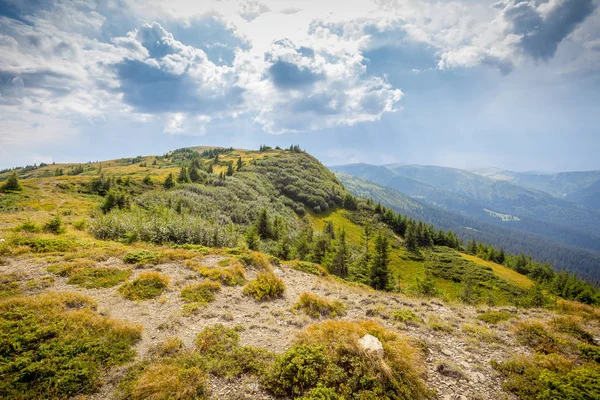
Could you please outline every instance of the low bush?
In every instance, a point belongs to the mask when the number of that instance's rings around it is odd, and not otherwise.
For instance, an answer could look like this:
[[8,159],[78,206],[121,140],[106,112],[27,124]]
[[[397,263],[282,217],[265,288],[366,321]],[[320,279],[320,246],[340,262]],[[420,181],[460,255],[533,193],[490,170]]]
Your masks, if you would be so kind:
[[321,265],[305,261],[292,261],[287,265],[291,268],[303,272],[319,276],[323,276],[328,275],[327,270]]
[[120,287],[119,291],[126,299],[133,300],[142,300],[155,298],[161,295],[167,287],[170,280],[168,276],[155,272],[147,272],[139,275],[139,277],[132,281],[127,282]]
[[26,246],[30,248],[33,253],[43,253],[66,252],[73,249],[77,246],[76,242],[72,240],[53,238],[22,237],[14,239],[13,244],[19,246]]
[[538,354],[532,357],[520,356],[503,363],[492,362],[493,367],[503,374],[507,378],[503,384],[504,389],[513,393],[523,400],[549,400],[560,399],[583,400],[600,398],[600,366],[596,364],[587,364],[575,367],[571,361],[557,354],[542,355]]
[[131,387],[125,398],[132,400],[165,399],[189,399],[200,400],[207,399],[206,380],[206,376],[199,367],[173,364],[165,364],[160,363],[151,365],[139,375]]
[[579,340],[589,344],[594,345],[594,339],[593,335],[581,327],[581,324],[578,318],[570,316],[571,317],[558,317],[554,318],[551,322],[552,327],[559,332],[567,334]]
[[477,319],[492,325],[498,324],[500,322],[508,320],[512,318],[516,318],[516,315],[509,312],[503,311],[487,311],[477,316]]
[[413,322],[411,323],[416,323],[421,322],[421,318],[417,315],[411,310],[406,308],[407,309],[399,309],[392,311],[391,316],[392,320],[399,322],[408,323]]
[[217,281],[226,286],[231,286],[242,285],[245,281],[245,273],[244,269],[240,264],[227,267],[212,267],[196,266],[192,268],[202,276],[213,281]]
[[499,336],[493,331],[491,329],[484,326],[480,326],[471,324],[463,324],[461,328],[463,332],[468,336],[478,341],[481,341],[489,343],[502,343],[503,341],[500,336]]
[[128,264],[158,264],[161,257],[161,253],[145,250],[138,250],[140,251],[135,251],[127,253],[123,258],[123,261]]
[[251,281],[244,287],[243,292],[246,295],[253,297],[258,301],[275,299],[284,295],[285,287],[283,281],[272,272],[259,272],[255,279]]
[[[408,340],[380,326],[372,321],[351,322],[347,321],[326,321],[308,327],[299,337],[298,342],[284,353],[278,356],[263,378],[263,386],[275,395],[307,399],[334,398],[377,399],[424,399],[433,398],[433,393],[426,388],[420,377],[423,369],[418,350],[409,344]],[[374,354],[365,352],[357,342],[366,334],[370,334],[378,338],[383,344],[384,354],[381,358]]]
[[536,352],[546,354],[551,353],[555,353],[559,350],[558,345],[559,344],[557,340],[541,322],[533,321],[520,321],[515,327],[515,332],[518,342],[523,345],[530,347]]
[[28,232],[33,233],[41,231],[41,227],[40,227],[34,222],[30,219],[28,218],[22,223],[15,227],[15,231],[20,232]]
[[599,363],[600,363],[600,346],[592,345],[585,343],[578,343],[578,348],[581,354],[582,358]]
[[80,395],[87,395],[96,391],[107,368],[130,361],[135,356],[131,346],[141,339],[141,326],[125,323],[100,316],[94,311],[96,306],[94,301],[88,297],[72,293],[47,293],[40,296],[8,299],[0,302],[0,391],[2,398],[27,399],[38,399],[42,398],[65,399]]
[[64,226],[63,222],[59,215],[56,215],[56,216],[46,223],[43,228],[45,232],[47,232],[55,234],[61,234],[65,232],[66,230]]
[[90,268],[96,264],[92,261],[86,260],[77,260],[79,261],[68,262],[50,265],[46,268],[48,272],[62,277],[69,277],[71,274],[74,269]]
[[184,315],[188,316],[194,314],[204,306],[209,303],[215,301],[215,294],[221,289],[221,285],[217,282],[206,281],[201,283],[188,285],[181,290],[180,296],[184,302]]
[[88,288],[107,288],[115,286],[129,278],[131,274],[131,270],[125,270],[116,268],[106,267],[87,268],[76,268],[71,271],[69,280],[66,283]]
[[330,300],[311,293],[302,293],[297,303],[293,307],[294,310],[300,310],[313,318],[317,318],[322,316],[327,317],[336,317],[345,315],[346,311],[345,312],[346,307],[340,300]]
[[13,273],[0,273],[0,300],[9,297],[14,296],[19,294],[21,290],[20,289],[19,276]]

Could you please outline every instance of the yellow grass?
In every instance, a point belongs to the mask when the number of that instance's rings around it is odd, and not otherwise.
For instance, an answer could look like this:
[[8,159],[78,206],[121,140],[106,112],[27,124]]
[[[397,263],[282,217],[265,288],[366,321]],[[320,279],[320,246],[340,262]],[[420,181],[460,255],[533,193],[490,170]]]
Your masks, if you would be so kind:
[[460,253],[462,257],[479,265],[488,266],[492,268],[494,274],[500,278],[505,280],[510,283],[523,289],[527,289],[533,286],[533,282],[528,278],[511,269],[496,263],[484,260],[474,256]]

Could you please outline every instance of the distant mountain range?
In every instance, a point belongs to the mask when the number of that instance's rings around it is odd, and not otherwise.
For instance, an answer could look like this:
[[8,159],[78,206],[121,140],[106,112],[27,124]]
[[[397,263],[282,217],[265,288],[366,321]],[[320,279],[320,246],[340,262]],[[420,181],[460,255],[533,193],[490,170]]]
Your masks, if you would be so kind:
[[330,167],[353,194],[368,195],[394,209],[455,231],[463,238],[475,238],[505,248],[510,251],[530,252],[540,259],[554,263],[556,266],[578,271],[580,275],[600,276],[600,171],[558,173],[560,174],[522,173],[490,168],[469,171],[445,167],[395,164],[379,166],[364,164],[351,164]]

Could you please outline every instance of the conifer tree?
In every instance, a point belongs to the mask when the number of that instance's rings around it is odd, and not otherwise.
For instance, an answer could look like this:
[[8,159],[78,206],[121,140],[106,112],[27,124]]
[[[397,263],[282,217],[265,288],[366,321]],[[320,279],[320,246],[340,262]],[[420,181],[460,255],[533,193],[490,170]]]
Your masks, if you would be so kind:
[[243,166],[243,164],[242,157],[240,156],[237,161],[237,164],[236,169],[239,171]]
[[213,172],[213,165],[211,164],[209,164],[207,169],[207,173],[212,174]]
[[259,244],[260,238],[257,232],[257,227],[253,226],[246,232],[245,239],[248,249],[253,250],[255,251],[259,249]]
[[343,229],[339,234],[334,252],[328,267],[329,268],[329,272],[337,276],[344,278],[348,276],[349,258],[350,257],[348,245],[346,241],[346,234]]
[[1,187],[0,185],[0,191],[2,192],[15,191],[22,191],[23,189],[18,180],[18,178],[16,172],[12,172],[9,176],[6,181]]
[[272,237],[271,227],[269,221],[268,215],[266,209],[262,209],[259,214],[256,224],[257,233],[261,239],[268,239]]
[[202,178],[199,171],[199,168],[193,165],[190,168],[189,173],[189,177],[191,181],[192,182],[197,183],[201,182]]
[[172,173],[169,173],[163,185],[165,189],[170,189],[175,187],[175,181],[174,177]]
[[323,233],[324,233],[329,236],[330,239],[334,240],[335,238],[335,229],[332,221],[326,221],[326,223],[323,229]]
[[406,231],[405,240],[405,244],[408,250],[412,252],[416,252],[418,247],[418,241],[416,232],[416,228],[413,222],[409,224]]
[[371,277],[371,286],[378,290],[386,290],[389,286],[389,245],[387,237],[382,234],[378,234],[375,240],[375,244],[374,253],[371,262],[370,279]]
[[234,172],[233,163],[234,162],[230,161],[228,162],[228,166],[226,174],[228,176],[232,176]]
[[187,168],[184,166],[182,166],[179,174],[177,180],[178,183],[190,183],[191,181]]

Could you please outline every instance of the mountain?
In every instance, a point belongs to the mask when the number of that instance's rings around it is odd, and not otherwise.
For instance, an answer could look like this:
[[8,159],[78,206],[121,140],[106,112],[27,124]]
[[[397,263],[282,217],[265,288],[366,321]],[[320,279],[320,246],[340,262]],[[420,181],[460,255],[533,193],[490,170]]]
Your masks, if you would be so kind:
[[[422,220],[448,221],[475,230],[485,225],[471,225],[467,217],[430,206],[394,190],[345,175],[335,175],[313,157],[295,146],[286,151],[263,146],[259,151],[217,148],[178,149],[161,156],[138,157],[90,163],[30,166],[0,173],[0,384],[0,397],[10,399],[65,398],[118,399],[315,399],[378,398],[426,400],[451,397],[458,391],[468,398],[536,396],[546,390],[553,399],[565,392],[595,396],[597,371],[595,338],[600,332],[597,324],[579,322],[600,320],[600,293],[590,285],[532,260],[498,252],[483,244],[469,253],[458,245],[452,232],[443,232],[390,211],[393,207]],[[550,365],[538,355],[540,336],[548,345],[543,350],[561,363]],[[378,198],[390,205],[387,210],[347,191]],[[489,259],[502,255],[501,265]]]
[[428,204],[390,188],[350,175],[337,172],[336,175],[347,189],[356,196],[372,198],[374,201],[417,220],[422,220],[444,229],[453,230],[465,243],[473,239],[493,245],[498,248],[503,248],[510,253],[520,253],[529,254],[539,261],[548,262],[561,269],[565,269],[576,273],[581,277],[594,282],[598,281],[600,268],[600,253],[564,245],[540,235],[532,233],[503,224],[494,224],[472,217]]

